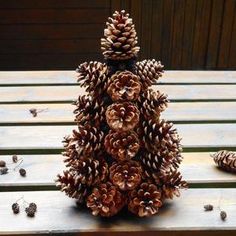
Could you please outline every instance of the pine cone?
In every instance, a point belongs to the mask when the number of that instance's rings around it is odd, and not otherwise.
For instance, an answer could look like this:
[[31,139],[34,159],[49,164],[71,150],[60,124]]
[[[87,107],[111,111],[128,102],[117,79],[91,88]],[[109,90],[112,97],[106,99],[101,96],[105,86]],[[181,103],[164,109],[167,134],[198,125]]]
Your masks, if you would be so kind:
[[111,129],[112,129],[116,131],[127,131],[131,130],[138,124],[139,120],[139,116],[140,114],[138,108],[133,104],[129,102],[124,102],[122,103],[115,103],[111,105],[107,108],[106,114],[106,118],[107,122]]
[[143,143],[142,145],[150,152],[155,154],[158,153],[162,156],[170,155],[175,156],[181,151],[180,139],[176,130],[176,129],[173,128],[173,124],[165,121],[166,120],[160,120],[156,121],[152,120],[146,121],[144,120],[140,126],[138,127],[137,131],[139,135],[140,139],[142,139]]
[[151,89],[148,89],[141,93],[139,98],[138,99],[138,105],[140,112],[144,117],[146,119],[152,118],[154,119],[158,119],[160,115],[160,113],[164,111],[167,107],[168,102],[169,102],[166,95],[158,91],[156,91],[156,92]]
[[155,171],[159,171],[161,169],[166,169],[164,170],[171,169],[177,169],[183,158],[180,153],[174,153],[170,152],[165,154],[166,155],[161,155],[159,152],[155,153],[151,153],[147,150],[142,150],[139,155],[139,158],[140,160],[146,168],[149,168]]
[[136,133],[132,131],[122,132],[117,132],[110,130],[108,134],[105,138],[104,145],[107,152],[108,153],[114,158],[120,161],[132,159],[135,156],[139,149],[139,140]]
[[213,159],[218,166],[223,169],[229,172],[236,172],[236,153],[232,152],[233,151],[222,150],[220,151],[219,151],[213,155],[212,154]]
[[126,71],[122,72],[118,72],[111,76],[111,82],[108,87],[107,92],[109,94],[113,101],[135,101],[138,97],[141,89],[141,85],[140,85],[138,76],[129,71]]
[[77,172],[77,177],[76,177],[81,184],[85,184],[88,186],[93,186],[105,180],[107,176],[108,172],[108,166],[106,162],[103,158],[104,157],[97,158],[97,159],[89,157],[82,157],[78,160],[74,160],[70,165],[70,170]]
[[113,163],[109,170],[110,172],[110,178],[111,182],[121,190],[123,191],[127,191],[132,190],[137,187],[140,183],[141,181],[142,169],[140,164],[136,161],[130,161],[132,160],[128,161],[116,163]]
[[64,143],[65,151],[63,152],[63,156],[66,156],[65,162],[69,162],[68,163],[69,166],[73,160],[78,159],[81,157],[79,156],[87,155],[91,155],[91,153],[95,153],[101,150],[103,142],[104,142],[104,133],[96,128],[89,125],[84,125],[86,126],[80,126],[78,127],[78,131],[74,130],[71,136],[65,138]]
[[174,199],[173,198],[174,196],[179,197],[180,195],[179,189],[186,189],[187,187],[187,182],[183,180],[182,181],[182,177],[181,173],[175,170],[173,171],[169,171],[169,170],[165,172],[163,171],[162,170],[161,175],[159,180],[160,182],[158,183],[156,178],[156,182],[160,187],[161,185],[163,199],[164,198]]
[[96,127],[100,127],[105,121],[105,116],[106,106],[104,101],[100,99],[91,99],[91,97],[84,95],[83,96],[79,96],[76,102],[74,102],[74,105],[76,105],[76,109],[74,111],[75,116],[76,114],[75,120],[79,125],[83,125],[90,124],[94,125]]
[[150,60],[144,60],[136,63],[136,73],[140,78],[142,85],[143,89],[147,89],[150,86],[156,83],[157,83],[157,81],[162,75],[164,73],[163,66],[160,61],[157,61],[154,59]]
[[105,38],[101,38],[101,49],[105,58],[105,59],[120,60],[126,60],[137,56],[140,48],[137,45],[137,35],[132,20],[127,13],[123,10],[121,12],[115,11],[113,18],[109,17],[107,24],[106,22],[107,27],[104,31]]
[[86,87],[86,91],[90,93],[91,96],[97,96],[102,94],[107,89],[107,85],[108,75],[107,77],[108,71],[107,66],[104,64],[96,61],[92,61],[90,62],[85,62],[78,67],[76,71],[78,72],[78,81],[80,86],[81,84],[81,87]]
[[145,183],[145,182],[140,185],[138,189],[133,190],[129,195],[128,209],[133,213],[141,217],[144,217],[151,216],[157,213],[162,204],[161,197],[161,193],[155,185],[153,184]]
[[56,177],[58,177],[56,181],[56,186],[59,187],[62,192],[65,192],[65,194],[72,198],[76,198],[77,199],[79,203],[83,203],[85,198],[87,195],[88,191],[88,187],[80,182],[76,172],[70,172],[67,170],[65,171],[64,171],[63,175],[59,175]]
[[104,217],[109,217],[114,215],[118,213],[122,208],[125,205],[126,201],[125,197],[118,189],[118,188],[113,185],[109,182],[105,183],[103,183],[99,185],[92,190],[92,194],[88,196],[87,201],[87,207],[88,207],[92,210],[92,214],[96,216],[100,215]]

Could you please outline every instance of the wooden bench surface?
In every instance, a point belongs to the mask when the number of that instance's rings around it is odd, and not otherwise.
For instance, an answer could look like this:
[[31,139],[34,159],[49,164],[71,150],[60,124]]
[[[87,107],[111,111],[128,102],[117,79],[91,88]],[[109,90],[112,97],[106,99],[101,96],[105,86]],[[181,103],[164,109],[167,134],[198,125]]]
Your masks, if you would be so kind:
[[[182,192],[182,196],[166,203],[158,215],[148,219],[139,219],[128,214],[124,210],[121,215],[110,219],[104,219],[93,217],[86,209],[80,210],[76,209],[74,202],[56,189],[54,182],[57,173],[64,169],[63,158],[60,154],[62,147],[61,139],[75,127],[73,112],[73,106],[69,103],[85,92],[76,83],[76,76],[74,71],[32,71],[28,72],[0,72],[0,159],[10,162],[12,154],[16,154],[24,159],[22,166],[27,170],[27,177],[23,178],[13,171],[6,175],[0,175],[0,235],[53,234],[59,233],[67,235],[71,233],[79,233],[83,235],[127,235],[187,235],[191,234],[196,235],[236,235],[236,176],[222,171],[215,166],[210,155],[214,152],[221,149],[236,150],[236,71],[167,71],[159,83],[152,87],[168,94],[171,101],[168,108],[163,114],[163,118],[174,122],[182,139],[184,160],[180,168],[184,177],[189,183],[190,189]],[[22,196],[28,201],[35,201],[38,205],[39,209],[35,218],[31,219],[27,218],[24,213],[16,216],[11,213],[11,204]],[[219,219],[220,208],[226,210],[229,218],[224,222]],[[212,203],[216,209],[212,212],[204,212],[202,205]],[[32,107],[41,110],[36,117],[32,117],[29,111]]]

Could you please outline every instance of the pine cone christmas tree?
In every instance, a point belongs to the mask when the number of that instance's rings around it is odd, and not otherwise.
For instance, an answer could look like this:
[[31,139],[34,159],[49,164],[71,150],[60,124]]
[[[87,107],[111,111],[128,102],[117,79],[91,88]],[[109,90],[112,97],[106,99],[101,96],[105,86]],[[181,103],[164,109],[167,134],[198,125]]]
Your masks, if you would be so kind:
[[[104,36],[101,40],[101,48],[105,59],[104,63],[94,61],[82,63],[77,70],[79,84],[86,88],[87,95],[79,96],[74,103],[76,107],[74,113],[76,122],[78,127],[68,136],[64,140],[64,149],[65,163],[67,168],[62,175],[58,175],[56,182],[58,187],[70,197],[77,199],[79,203],[87,205],[91,210],[93,215],[99,215],[105,217],[110,217],[116,214],[127,204],[128,210],[138,216],[143,217],[151,216],[158,213],[159,209],[164,203],[165,199],[180,195],[180,189],[187,187],[187,183],[183,180],[178,168],[182,160],[180,138],[172,123],[161,119],[161,114],[167,107],[168,101],[167,96],[159,91],[152,91],[151,85],[155,84],[163,73],[163,67],[160,62],[153,59],[136,62],[139,49],[137,45],[137,36],[132,20],[124,10],[114,13],[112,18],[109,18],[104,32]],[[236,166],[230,160],[219,155],[215,158],[222,167],[225,160],[230,163],[231,168]]]

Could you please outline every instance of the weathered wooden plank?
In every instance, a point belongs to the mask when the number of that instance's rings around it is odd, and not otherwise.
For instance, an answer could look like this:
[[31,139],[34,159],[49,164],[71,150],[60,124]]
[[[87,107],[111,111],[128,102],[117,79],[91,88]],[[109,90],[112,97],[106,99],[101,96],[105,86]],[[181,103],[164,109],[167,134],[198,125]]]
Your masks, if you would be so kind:
[[[41,124],[49,124],[47,123],[55,124],[62,123],[69,124],[73,122],[74,118],[73,111],[75,107],[72,105],[67,103],[65,104],[11,104],[0,105],[0,125],[18,125],[25,124],[23,125],[32,124],[38,125]],[[167,110],[162,114],[162,118],[175,122],[181,123],[202,122],[236,122],[236,102],[194,102],[196,103],[189,102],[179,103],[170,103]],[[37,109],[38,113],[37,117],[33,117],[29,110],[33,108]]]
[[[40,188],[47,187],[53,189],[55,185],[54,179],[55,179],[57,174],[62,172],[65,167],[63,161],[63,157],[60,155],[18,155],[18,159],[22,158],[24,162],[20,165],[27,170],[27,175],[24,179],[19,175],[18,170],[14,171],[10,171],[7,175],[2,175],[0,183],[0,189],[3,188],[9,190],[18,189],[21,187],[27,188],[31,187],[32,190],[39,190]],[[184,179],[192,186],[196,184],[201,184],[202,187],[206,186],[210,186],[214,184],[223,187],[229,184],[236,185],[236,175],[222,171],[216,167],[213,161],[208,152],[204,153],[194,152],[196,153],[183,153],[184,159],[180,167],[180,170],[182,174]],[[15,165],[11,165],[12,161],[11,156],[0,156],[0,159],[5,161],[10,168],[14,168]]]
[[[69,102],[76,99],[80,95],[85,93],[83,88],[76,86],[45,86],[37,87],[0,87],[0,103],[9,103],[32,102]],[[156,85],[152,87],[155,90],[159,90],[164,93],[168,94],[169,99],[173,101],[186,101],[190,100],[201,101],[219,101],[228,100],[232,101],[236,100],[236,85],[190,85]]]
[[[76,82],[76,75],[75,71],[64,71],[59,71],[0,71],[0,86],[31,85],[54,85],[54,84],[58,85],[75,84]],[[236,71],[165,71],[164,77],[160,78],[160,83],[171,84],[215,84],[220,83],[218,84],[236,83]]]
[[[235,235],[236,225],[236,218],[235,203],[236,189],[191,189],[186,191],[182,191],[181,197],[171,201],[167,201],[160,211],[158,215],[151,218],[143,219],[138,218],[125,211],[121,212],[119,216],[104,220],[98,217],[93,217],[88,210],[76,208],[74,201],[58,191],[30,192],[13,192],[10,194],[6,192],[0,193],[0,205],[1,209],[0,216],[0,234],[36,234],[45,233],[49,234],[60,233],[92,233],[88,235],[93,235],[97,232],[106,232],[108,236],[113,234],[119,235],[126,232],[129,235],[138,235],[142,233],[146,235],[174,235],[181,236],[190,235],[221,235],[212,233],[217,230],[230,236]],[[30,219],[24,214],[17,216],[13,214],[10,208],[11,204],[22,196],[27,201],[33,201],[37,203],[38,209],[35,218]],[[211,203],[216,207],[212,212],[204,212],[203,205]],[[221,220],[219,215],[220,209],[227,211],[228,217],[226,221]]]
[[[62,149],[62,141],[63,137],[71,133],[71,130],[77,126],[66,126],[62,125],[60,126],[20,126],[12,127],[0,126],[0,152],[3,152],[5,150],[37,150],[41,149],[45,150]],[[208,150],[211,149],[229,148],[236,149],[236,126],[233,124],[177,124],[176,127],[182,140],[183,148],[190,149],[200,149],[204,148]]]

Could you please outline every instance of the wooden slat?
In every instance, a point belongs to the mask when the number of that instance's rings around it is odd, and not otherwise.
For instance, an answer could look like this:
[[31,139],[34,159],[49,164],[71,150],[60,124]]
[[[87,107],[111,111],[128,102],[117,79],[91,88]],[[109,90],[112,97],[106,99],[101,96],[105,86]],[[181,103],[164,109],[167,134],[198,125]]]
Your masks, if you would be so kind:
[[[9,103],[32,102],[69,102],[76,99],[80,95],[85,93],[83,88],[76,86],[57,86],[53,87],[49,86],[43,86],[39,87],[0,87],[0,103]],[[190,85],[157,85],[152,87],[155,90],[159,90],[164,93],[168,94],[168,98],[173,101],[187,101],[191,100],[200,101],[219,101],[228,100],[232,101],[236,100],[236,85]]]
[[[10,190],[22,188],[27,188],[31,187],[32,190],[38,190],[47,187],[52,189],[55,188],[55,179],[57,174],[62,172],[65,167],[63,161],[63,157],[60,155],[18,155],[18,159],[22,158],[23,162],[21,166],[27,170],[27,177],[23,178],[19,175],[18,171],[11,171],[6,175],[1,175],[0,187],[5,189]],[[234,174],[228,173],[221,170],[216,167],[210,155],[212,153],[200,153],[196,152],[194,153],[183,153],[184,160],[181,164],[180,169],[184,179],[191,185],[189,186],[201,185],[201,187],[216,185],[221,187],[226,186],[230,184],[236,186],[236,178]],[[5,161],[9,166],[9,168],[13,168],[11,156],[0,156],[0,159]]]
[[[128,233],[124,235],[140,235],[141,232],[146,235],[168,235],[185,236],[190,234],[195,236],[200,234],[203,235],[221,235],[213,233],[217,230],[229,236],[235,235],[236,225],[236,218],[235,203],[236,189],[190,189],[192,190],[182,191],[181,197],[171,201],[167,201],[160,211],[158,215],[148,219],[142,219],[135,217],[125,211],[116,217],[104,220],[98,217],[93,217],[88,210],[75,208],[74,200],[70,199],[63,194],[57,191],[33,192],[24,192],[0,193],[0,206],[1,210],[0,215],[0,234],[34,234],[45,233],[49,234],[58,233],[89,233],[94,236],[95,232],[105,233],[105,235],[120,235],[126,232]],[[30,219],[22,213],[17,216],[13,214],[10,208],[12,203],[23,195],[26,201],[33,201],[37,203],[38,207],[38,211],[34,219]],[[204,212],[203,205],[211,203],[216,207],[212,212]],[[219,214],[219,207],[227,212],[228,216],[226,221],[221,220]]]
[[[0,129],[0,152],[8,150],[34,150],[36,151],[40,149],[51,151],[54,149],[62,149],[62,141],[63,137],[71,133],[72,129],[76,126],[26,126],[20,127],[18,126],[13,128],[11,127],[6,127],[2,126]],[[236,145],[236,126],[233,124],[177,124],[176,127],[182,140],[183,148],[190,149],[212,149],[229,148],[235,149]]]
[[[11,86],[22,84],[22,85],[51,84],[74,84],[76,81],[76,75],[75,71],[64,71],[59,71],[0,71],[0,86],[4,85]],[[165,71],[164,75],[159,81],[160,83],[169,84],[201,84],[218,84],[216,83],[223,84],[232,83],[236,84],[236,71]]]
[[[72,123],[74,119],[73,111],[75,107],[70,104],[7,104],[5,105],[0,105],[0,125],[4,125],[35,124],[37,125],[42,124],[55,123],[53,124],[62,123]],[[162,118],[175,122],[181,123],[202,122],[236,122],[236,102],[219,102],[215,103],[211,102],[198,102],[194,103],[188,102],[182,103],[170,103],[167,110],[162,114]],[[33,108],[37,109],[39,112],[36,118],[32,116],[29,111],[29,110]]]

